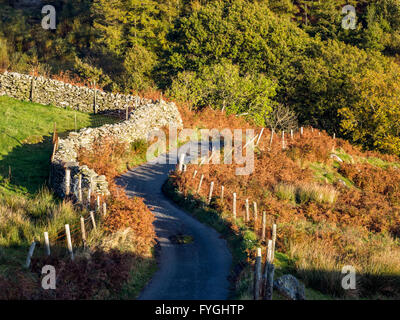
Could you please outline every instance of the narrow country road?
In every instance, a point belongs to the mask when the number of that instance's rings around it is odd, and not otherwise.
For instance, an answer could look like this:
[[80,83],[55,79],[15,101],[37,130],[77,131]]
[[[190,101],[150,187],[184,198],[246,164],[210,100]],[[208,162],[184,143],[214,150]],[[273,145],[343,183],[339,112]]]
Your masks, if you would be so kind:
[[[228,299],[229,283],[228,279],[232,258],[226,243],[215,230],[199,222],[174,205],[162,192],[161,187],[167,179],[169,172],[174,169],[174,164],[158,164],[160,159],[166,160],[169,156],[163,155],[157,159],[136,168],[126,173],[117,180],[118,184],[124,186],[128,195],[142,197],[157,217],[154,223],[156,232],[160,245],[159,267],[152,279],[138,298],[142,300],[191,300]],[[170,241],[170,237],[180,233],[192,236],[194,240],[191,244],[175,244]]]

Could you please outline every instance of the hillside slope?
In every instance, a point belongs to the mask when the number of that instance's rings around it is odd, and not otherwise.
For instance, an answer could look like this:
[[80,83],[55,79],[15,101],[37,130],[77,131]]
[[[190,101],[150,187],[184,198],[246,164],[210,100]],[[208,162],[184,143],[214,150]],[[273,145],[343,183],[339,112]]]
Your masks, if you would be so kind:
[[[95,216],[96,230],[87,211],[94,210],[94,196],[91,200],[91,208],[83,208],[77,205],[70,199],[59,200],[47,188],[50,160],[53,148],[51,136],[54,130],[54,122],[60,137],[71,131],[86,127],[98,126],[116,121],[115,117],[86,114],[65,109],[19,101],[3,96],[0,100],[0,299],[10,300],[21,299],[131,299],[135,298],[154,272],[156,267],[152,251],[154,238],[153,215],[140,198],[130,199],[124,196],[124,191],[114,188],[110,197],[106,199],[108,213],[106,219],[97,212]],[[57,290],[43,290],[41,286],[42,274],[42,266],[52,264],[57,270]],[[75,259],[73,263],[66,247],[65,223],[70,225],[71,234]],[[24,268],[31,241],[37,241],[30,269]],[[51,256],[47,257],[44,245],[44,232],[48,232],[51,251]],[[83,242],[80,217],[83,217],[87,239]],[[142,156],[132,156],[130,161],[144,161]],[[103,156],[107,143],[102,143],[100,152]]]
[[[338,298],[386,298],[400,297],[400,247],[398,241],[400,226],[400,158],[373,152],[364,152],[341,139],[334,139],[325,133],[315,129],[305,128],[303,136],[297,131],[293,138],[286,137],[286,148],[282,149],[281,135],[276,134],[270,147],[270,131],[266,130],[255,152],[255,171],[247,176],[235,176],[236,164],[219,164],[189,165],[186,172],[172,174],[170,185],[188,201],[191,210],[197,212],[205,209],[209,215],[227,222],[234,231],[248,238],[248,247],[243,249],[253,258],[256,247],[265,245],[261,240],[261,214],[266,211],[267,223],[267,238],[271,236],[271,225],[277,222],[278,230],[277,249],[284,256],[276,262],[288,272],[293,272],[309,287]],[[230,124],[237,128],[246,126],[238,119],[205,113],[194,120],[186,119],[196,126],[213,125],[217,127]],[[342,268],[347,265],[353,266],[357,273],[357,290],[344,290],[341,284]],[[252,210],[250,221],[245,220],[245,199],[258,204],[258,219],[255,220]],[[233,192],[237,194],[237,221],[232,220]],[[214,182],[214,194],[210,206],[206,204],[210,183]],[[201,191],[197,192],[199,178],[204,175]],[[220,200],[221,186],[224,186],[224,201]],[[195,169],[197,173],[193,180]]]

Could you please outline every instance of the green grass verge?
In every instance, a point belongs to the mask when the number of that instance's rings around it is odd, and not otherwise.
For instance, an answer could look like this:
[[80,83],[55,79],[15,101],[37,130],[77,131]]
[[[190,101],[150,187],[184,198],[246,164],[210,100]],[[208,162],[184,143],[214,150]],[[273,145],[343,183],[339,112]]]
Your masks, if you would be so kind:
[[132,271],[130,276],[130,280],[126,283],[118,294],[111,298],[111,300],[132,300],[137,298],[143,289],[151,279],[153,275],[157,270],[158,267],[155,258],[150,260],[140,260]]
[[331,184],[336,183],[340,181],[344,182],[348,187],[354,187],[354,184],[347,178],[340,174],[334,164],[332,167],[322,163],[310,163],[309,168],[313,171],[314,177],[315,180],[322,183],[327,183]]

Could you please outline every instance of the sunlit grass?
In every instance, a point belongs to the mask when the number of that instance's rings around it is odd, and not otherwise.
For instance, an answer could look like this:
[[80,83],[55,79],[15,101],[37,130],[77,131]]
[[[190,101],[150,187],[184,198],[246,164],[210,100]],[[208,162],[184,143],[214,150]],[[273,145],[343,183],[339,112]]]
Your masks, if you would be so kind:
[[86,113],[28,102],[23,102],[4,96],[0,97],[0,188],[9,193],[24,193],[35,194],[46,183],[49,172],[50,159],[52,151],[52,143],[51,139],[54,129],[54,124],[56,124],[56,129],[61,137],[65,136],[69,131],[78,130],[84,127],[90,127],[102,125],[106,123],[115,122],[115,119],[101,115],[93,115]]

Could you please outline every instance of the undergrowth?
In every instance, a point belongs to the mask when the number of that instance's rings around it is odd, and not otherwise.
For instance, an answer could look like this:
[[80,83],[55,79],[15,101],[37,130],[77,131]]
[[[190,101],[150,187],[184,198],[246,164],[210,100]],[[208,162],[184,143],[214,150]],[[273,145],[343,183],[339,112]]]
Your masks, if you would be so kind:
[[[22,195],[5,195],[0,198],[0,299],[132,299],[138,295],[155,270],[154,249],[155,234],[153,224],[154,217],[141,198],[129,198],[122,189],[113,182],[114,177],[122,170],[141,162],[146,145],[141,141],[131,144],[126,151],[123,146],[116,144],[110,139],[106,139],[101,142],[97,141],[91,150],[83,151],[78,160],[94,169],[100,174],[104,174],[108,180],[111,195],[107,199],[107,217],[96,216],[97,231],[93,229],[89,220],[85,222],[87,234],[86,248],[83,246],[80,230],[80,215],[88,217],[88,211],[76,208],[70,200],[56,200],[52,194],[45,189],[30,199]],[[41,285],[41,267],[47,264],[54,265],[57,277],[56,290],[42,290]],[[64,224],[70,224],[75,258],[72,262],[66,248],[64,229]],[[30,270],[24,269],[23,267],[30,244],[34,239],[37,243]],[[51,248],[51,256],[46,257],[42,243],[44,230],[49,233]]]
[[[238,203],[238,212],[237,223],[231,227],[234,231],[245,227],[255,234],[259,242],[261,231],[260,218],[256,221],[252,215],[250,222],[245,223],[245,200],[258,203],[258,217],[265,210],[267,218],[267,237],[271,237],[271,225],[277,222],[278,229],[277,250],[288,257],[291,266],[290,270],[310,287],[337,298],[394,298],[400,296],[400,250],[398,239],[400,226],[399,189],[400,173],[395,164],[399,162],[398,157],[371,152],[365,152],[341,139],[333,139],[324,132],[316,130],[306,129],[302,137],[298,132],[292,140],[289,136],[283,151],[280,137],[273,139],[272,146],[269,145],[270,132],[266,130],[256,151],[255,168],[254,172],[247,176],[235,176],[236,165],[221,165],[205,164],[201,166],[190,165],[183,174],[173,174],[171,184],[183,198],[205,199],[211,182],[214,182],[214,196],[211,203],[212,210],[228,222],[232,211],[233,193],[237,193]],[[341,285],[342,267],[346,265],[354,266],[357,272],[357,290],[344,291]],[[198,195],[196,192],[201,174],[205,177]],[[222,184],[224,188],[224,203],[219,198]],[[198,171],[194,180],[194,170]]]

